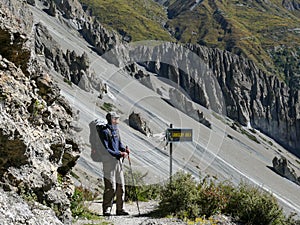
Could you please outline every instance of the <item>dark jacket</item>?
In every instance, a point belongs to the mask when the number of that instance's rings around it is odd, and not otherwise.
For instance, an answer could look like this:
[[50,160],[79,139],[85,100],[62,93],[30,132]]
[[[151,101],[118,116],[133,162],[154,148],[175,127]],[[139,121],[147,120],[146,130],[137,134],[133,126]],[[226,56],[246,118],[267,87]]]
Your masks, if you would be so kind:
[[121,141],[118,128],[116,125],[112,126],[114,125],[107,124],[107,129],[103,129],[102,131],[103,133],[101,136],[103,137],[102,140],[104,146],[109,153],[114,157],[118,159],[122,158],[121,157],[121,155],[120,151],[124,152],[125,150],[125,148]]

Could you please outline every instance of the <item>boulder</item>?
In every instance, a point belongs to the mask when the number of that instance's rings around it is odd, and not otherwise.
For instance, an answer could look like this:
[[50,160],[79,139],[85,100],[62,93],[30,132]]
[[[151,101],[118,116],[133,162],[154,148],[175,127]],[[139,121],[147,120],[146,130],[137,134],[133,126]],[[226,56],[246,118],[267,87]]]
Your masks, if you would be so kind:
[[33,6],[35,6],[35,0],[27,0],[27,3]]
[[286,158],[282,156],[279,158],[278,158],[275,156],[272,161],[273,165],[273,169],[279,174],[284,177],[297,184],[300,185],[300,177],[298,173],[298,176],[290,163]]
[[48,9],[45,9],[45,12],[49,14],[51,16],[55,17],[57,12],[56,6],[53,0],[51,2],[50,0],[50,5]]
[[142,117],[139,113],[132,112],[129,117],[129,126],[130,126],[135,129],[139,131],[148,137],[152,136],[152,132],[147,123]]
[[0,187],[0,224],[4,225],[13,224],[21,224],[34,225],[38,224],[49,225],[63,225],[63,223],[55,217],[55,212],[49,208],[43,205],[33,201],[26,201],[18,195],[13,192],[5,192]]

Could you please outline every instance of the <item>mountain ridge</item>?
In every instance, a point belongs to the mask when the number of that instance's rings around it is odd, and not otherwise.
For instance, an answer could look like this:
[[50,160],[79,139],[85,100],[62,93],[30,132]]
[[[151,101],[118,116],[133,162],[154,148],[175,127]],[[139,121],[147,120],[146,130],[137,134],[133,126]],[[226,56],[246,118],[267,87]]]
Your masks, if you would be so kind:
[[[216,47],[248,58],[256,63],[264,72],[278,76],[293,88],[299,88],[299,72],[300,68],[298,63],[300,55],[300,50],[298,44],[300,40],[300,36],[298,31],[300,22],[299,3],[298,1],[238,1],[233,3],[230,1],[196,1],[192,0],[186,1],[176,0],[178,1],[154,1],[165,7],[159,11],[163,13],[166,9],[168,17],[165,23],[160,24],[155,21],[161,28],[161,32],[169,31],[176,40],[182,43],[200,44],[209,47]],[[103,23],[113,27],[118,30],[124,30],[127,35],[134,36],[136,29],[130,30],[112,22],[108,23],[100,17],[105,17],[105,11],[100,12],[94,11],[92,14],[97,17]],[[133,9],[129,9],[123,12],[115,13],[113,9],[109,12],[113,17],[117,18],[122,15],[129,17],[134,9],[137,14],[138,8]],[[102,4],[102,1],[98,1],[84,0],[85,7],[89,10],[89,3],[95,7]],[[156,34],[152,32],[153,36],[149,35],[133,39],[133,41],[155,39]],[[107,3],[101,7],[108,7],[116,3]],[[134,17],[130,24],[135,27]],[[147,0],[149,5],[154,0]],[[170,41],[171,40],[162,38],[160,40]],[[153,12],[151,6],[148,11]],[[147,21],[142,22],[146,25]]]

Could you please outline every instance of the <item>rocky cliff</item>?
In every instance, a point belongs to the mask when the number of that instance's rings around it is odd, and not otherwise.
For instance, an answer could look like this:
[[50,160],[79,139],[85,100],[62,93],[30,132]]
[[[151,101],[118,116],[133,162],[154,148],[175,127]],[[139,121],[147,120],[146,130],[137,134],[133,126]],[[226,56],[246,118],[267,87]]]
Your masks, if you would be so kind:
[[226,106],[226,113],[229,117],[238,121],[244,126],[249,122],[251,126],[260,130],[276,140],[285,147],[300,156],[299,142],[300,124],[300,90],[291,89],[275,75],[267,75],[257,68],[253,62],[242,57],[239,57],[226,51],[221,51],[214,49],[210,49],[199,46],[186,46],[198,55],[201,59],[205,61],[217,79],[218,83],[222,90]]
[[80,32],[87,42],[91,44],[96,52],[101,55],[107,51],[111,49],[120,42],[119,36],[113,31],[109,31],[102,26],[99,22],[84,12],[78,0],[69,0],[65,1],[55,0],[45,0],[47,6],[49,7],[47,11],[50,15],[55,16],[61,16],[72,21],[73,26]]
[[[79,157],[80,147],[75,133],[72,129],[73,113],[71,108],[64,98],[60,95],[60,91],[42,65],[38,62],[34,49],[35,42],[33,24],[33,20],[27,4],[23,1],[9,0],[0,2],[0,36],[1,40],[0,53],[0,173],[1,198],[0,205],[1,211],[0,224],[71,224],[70,200],[73,193],[73,187],[69,173]],[[17,213],[11,216],[10,210]],[[40,215],[45,213],[45,217]]]
[[131,46],[127,52],[123,51],[124,56],[120,57],[120,51],[116,51],[115,57],[110,56],[111,62],[115,62],[123,58],[123,62],[118,62],[117,65],[127,65],[126,68],[132,74],[138,74],[139,72],[133,62],[143,66],[151,73],[155,73],[174,82],[186,92],[193,101],[200,104],[205,107],[227,116],[246,126],[250,125],[271,137],[288,149],[300,157],[299,143],[300,127],[300,91],[292,88],[287,85],[275,75],[267,75],[262,71],[250,60],[233,54],[229,52],[197,45],[187,45],[183,46],[170,43],[144,43],[140,45]]

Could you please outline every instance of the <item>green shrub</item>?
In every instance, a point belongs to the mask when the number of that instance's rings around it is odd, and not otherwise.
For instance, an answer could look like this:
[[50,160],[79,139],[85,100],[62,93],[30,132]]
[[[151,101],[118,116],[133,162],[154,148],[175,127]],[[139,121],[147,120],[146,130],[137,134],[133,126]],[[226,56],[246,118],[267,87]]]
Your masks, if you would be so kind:
[[190,174],[185,174],[181,172],[174,175],[172,179],[172,183],[166,184],[163,189],[161,195],[161,200],[159,204],[159,209],[160,213],[164,216],[169,215],[177,216],[180,218],[195,218],[199,215],[200,211],[199,207],[197,204],[197,183]]
[[91,212],[89,210],[85,204],[85,201],[91,201],[95,199],[95,195],[90,191],[81,186],[80,187],[76,187],[71,200],[71,208],[72,216],[76,218],[79,217],[79,218],[96,219],[98,218],[98,216]]
[[271,194],[264,191],[256,187],[252,187],[246,184],[242,184],[230,194],[230,201],[223,213],[229,213],[240,221],[247,224],[259,225],[272,224],[284,224],[285,218],[282,210],[279,206],[276,199]]
[[105,101],[101,107],[100,105],[100,108],[107,112],[109,112],[113,110],[114,109],[114,105],[110,103],[106,102]]
[[72,86],[72,82],[66,78],[65,78],[62,80],[68,84],[68,85]]
[[218,213],[222,213],[226,208],[230,202],[230,194],[234,192],[234,188],[231,183],[227,183],[227,182],[217,184],[216,179],[212,179],[208,176],[203,179],[201,183],[197,185],[197,191],[198,189],[197,198],[197,203],[200,209],[200,215],[204,215],[207,217],[209,217]]
[[161,200],[159,204],[159,210],[161,215],[165,216],[169,215],[176,216],[183,219],[190,219],[195,220],[196,218],[209,217],[219,213],[232,216],[236,220],[248,225],[267,225],[291,224],[295,225],[300,221],[296,221],[291,217],[286,217],[274,196],[264,191],[257,187],[253,187],[244,183],[241,184],[237,187],[229,182],[217,182],[216,179],[211,179],[210,177],[206,177],[199,183],[196,182],[191,175],[180,172],[174,175],[172,184],[165,185],[161,194]]

